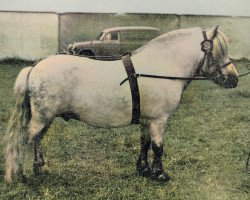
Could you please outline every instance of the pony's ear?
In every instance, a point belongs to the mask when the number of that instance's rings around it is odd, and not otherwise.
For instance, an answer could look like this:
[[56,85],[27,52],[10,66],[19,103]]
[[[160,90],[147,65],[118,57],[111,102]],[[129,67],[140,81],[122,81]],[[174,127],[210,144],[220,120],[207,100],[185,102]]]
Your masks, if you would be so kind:
[[219,25],[217,25],[213,27],[214,30],[213,31],[211,39],[213,40],[217,35],[218,31]]

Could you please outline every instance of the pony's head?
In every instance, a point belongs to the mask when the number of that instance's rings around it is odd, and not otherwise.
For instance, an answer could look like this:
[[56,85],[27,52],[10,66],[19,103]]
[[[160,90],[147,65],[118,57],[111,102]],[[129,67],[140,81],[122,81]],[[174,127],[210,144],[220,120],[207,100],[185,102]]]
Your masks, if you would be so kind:
[[204,51],[206,55],[204,59],[204,63],[202,68],[202,72],[209,78],[219,85],[226,88],[234,88],[237,86],[238,80],[238,73],[234,65],[230,60],[228,50],[228,42],[227,38],[222,32],[218,30],[218,26],[216,26],[216,27],[209,30],[203,32],[204,37],[204,41],[201,43],[202,47],[202,51]]

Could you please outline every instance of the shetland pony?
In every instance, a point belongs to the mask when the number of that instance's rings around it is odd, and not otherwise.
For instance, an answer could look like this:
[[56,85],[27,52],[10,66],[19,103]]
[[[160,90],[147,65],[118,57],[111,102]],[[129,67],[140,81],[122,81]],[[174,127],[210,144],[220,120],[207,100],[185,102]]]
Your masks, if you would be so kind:
[[[41,61],[33,67],[24,68],[17,77],[14,88],[16,100],[14,111],[10,119],[7,131],[6,164],[6,173],[5,178],[7,182],[11,182],[15,177],[24,181],[23,168],[23,158],[27,140],[34,145],[34,171],[36,175],[40,175],[44,160],[40,142],[53,121],[54,117],[62,117],[66,120],[73,118],[98,127],[116,127],[130,124],[132,109],[131,93],[128,81],[120,87],[120,83],[127,75],[121,60],[111,61],[101,61],[69,55],[53,55]],[[204,53],[201,49],[201,42],[205,40],[201,28],[181,29],[167,33],[154,39],[144,46],[133,52],[131,57],[137,73],[167,76],[187,77],[192,78],[197,74],[198,65],[203,75],[212,80],[217,84],[226,88],[233,88],[237,86],[238,74],[234,66],[230,61],[228,53],[228,45],[226,37],[222,32],[213,27],[204,32],[208,40],[212,41],[212,46],[209,52]],[[190,81],[186,80],[168,80],[145,78],[138,78],[138,82],[141,100],[141,148],[137,164],[137,169],[142,176],[150,176],[161,181],[167,181],[169,177],[162,168],[163,138],[164,128],[168,119],[178,107],[183,91],[188,85]],[[152,166],[148,164],[147,154],[151,146],[154,153]]]

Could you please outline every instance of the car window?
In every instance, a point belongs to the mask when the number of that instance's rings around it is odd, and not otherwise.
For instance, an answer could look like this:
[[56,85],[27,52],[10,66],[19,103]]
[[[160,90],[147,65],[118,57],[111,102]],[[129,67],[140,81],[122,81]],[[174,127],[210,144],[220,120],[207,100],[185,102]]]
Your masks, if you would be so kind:
[[124,42],[135,42],[148,41],[158,36],[159,35],[157,31],[148,31],[140,30],[137,30],[133,31],[124,31],[120,33],[121,39]]
[[118,40],[118,33],[116,32],[111,32],[111,40]]
[[116,32],[110,32],[112,33],[108,33],[104,36],[103,41],[118,41],[119,37],[118,33]]

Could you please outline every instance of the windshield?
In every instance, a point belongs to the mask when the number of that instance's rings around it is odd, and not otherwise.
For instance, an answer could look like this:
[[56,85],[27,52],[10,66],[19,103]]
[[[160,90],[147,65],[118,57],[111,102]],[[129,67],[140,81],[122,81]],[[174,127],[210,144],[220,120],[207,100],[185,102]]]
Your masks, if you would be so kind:
[[103,33],[102,31],[96,39],[99,40],[100,40],[103,34]]

